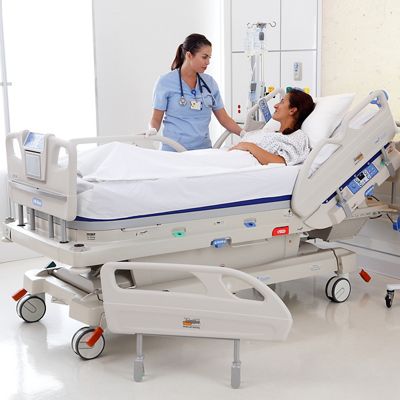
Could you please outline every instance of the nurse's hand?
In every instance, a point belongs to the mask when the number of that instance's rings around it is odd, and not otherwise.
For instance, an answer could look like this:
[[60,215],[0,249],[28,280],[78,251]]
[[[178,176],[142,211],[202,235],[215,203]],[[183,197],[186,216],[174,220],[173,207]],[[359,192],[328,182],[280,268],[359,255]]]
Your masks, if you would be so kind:
[[146,130],[145,135],[147,137],[157,135],[158,132],[157,131],[155,128],[148,128],[150,129]]

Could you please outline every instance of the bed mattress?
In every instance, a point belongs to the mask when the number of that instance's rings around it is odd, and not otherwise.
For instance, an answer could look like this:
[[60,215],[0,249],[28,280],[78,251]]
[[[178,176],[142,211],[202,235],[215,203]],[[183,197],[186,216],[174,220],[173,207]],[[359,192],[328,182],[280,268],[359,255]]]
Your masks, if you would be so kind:
[[[271,208],[285,208],[289,206],[292,192],[300,167],[277,164],[262,166],[247,152],[239,151],[228,152],[214,149],[194,151],[176,154],[136,148],[128,145],[129,154],[124,152],[128,148],[115,144],[110,144],[109,149],[115,154],[110,156],[110,151],[104,152],[104,146],[99,147],[96,154],[92,152],[84,158],[85,162],[78,162],[81,178],[78,179],[78,214],[77,221],[112,221],[128,219],[151,218],[189,213],[209,213],[213,210],[229,209],[247,206],[267,205]],[[96,161],[94,167],[92,162],[87,162],[91,158]],[[97,161],[102,151],[101,162]],[[168,159],[174,157],[174,164]],[[148,159],[153,159],[149,166]]]

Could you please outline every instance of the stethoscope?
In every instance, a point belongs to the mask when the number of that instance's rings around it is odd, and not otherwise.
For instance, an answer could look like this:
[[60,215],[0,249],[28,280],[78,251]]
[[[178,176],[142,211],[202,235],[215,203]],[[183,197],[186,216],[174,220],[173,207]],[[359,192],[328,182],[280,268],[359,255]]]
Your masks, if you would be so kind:
[[[204,80],[197,72],[197,78],[199,83],[199,87],[201,96],[204,101],[203,94],[203,87],[208,91],[210,96],[212,100],[211,104],[205,106],[210,107],[212,107],[215,103],[215,101],[210,89],[206,82]],[[184,97],[182,80],[181,75],[181,70],[179,67],[178,71],[180,87],[180,92],[181,96],[179,100],[179,105],[184,106],[187,104],[187,101],[185,97]],[[194,96],[196,95],[196,91],[194,88],[191,92]]]

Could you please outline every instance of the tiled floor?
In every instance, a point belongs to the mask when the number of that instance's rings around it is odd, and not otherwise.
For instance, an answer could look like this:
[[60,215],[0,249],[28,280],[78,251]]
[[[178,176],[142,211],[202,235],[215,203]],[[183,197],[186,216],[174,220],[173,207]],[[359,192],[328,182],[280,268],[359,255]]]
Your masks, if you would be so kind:
[[133,382],[133,362],[135,354],[135,336],[106,334],[106,347],[101,357],[91,361],[82,361],[71,351],[70,340],[73,334],[82,324],[69,318],[67,307],[49,303],[46,315],[40,322],[33,324],[24,323],[15,314],[15,304],[9,296],[22,286],[22,278],[25,270],[45,265],[47,259],[37,258],[30,260],[0,264],[0,285],[2,296],[0,304],[2,327],[0,334],[1,373],[0,400],[51,399],[97,399],[210,399],[361,399],[398,398],[400,390],[400,293],[395,297],[392,309],[387,309],[384,300],[386,284],[394,280],[375,274],[367,285],[357,274],[351,275],[352,293],[349,300],[342,304],[329,303],[324,293],[327,276],[316,277],[278,284],[275,291],[283,298],[295,320],[287,342],[265,342],[243,341],[241,345],[242,383],[240,390],[230,388],[230,369],[233,353],[233,342],[221,340],[146,336],[144,342],[146,376],[142,383]]

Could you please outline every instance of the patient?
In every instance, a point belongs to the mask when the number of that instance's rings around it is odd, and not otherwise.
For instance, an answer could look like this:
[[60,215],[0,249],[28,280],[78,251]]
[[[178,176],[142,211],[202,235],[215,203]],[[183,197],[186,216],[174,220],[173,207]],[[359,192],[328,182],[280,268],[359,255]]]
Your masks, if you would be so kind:
[[300,128],[303,122],[314,109],[315,105],[311,96],[300,90],[296,89],[292,89],[279,103],[274,106],[275,110],[272,118],[281,124],[279,132],[265,132],[263,136],[257,135],[253,141],[250,134],[247,134],[243,141],[232,147],[230,150],[241,150],[246,151],[253,155],[261,165],[265,165],[271,163],[284,163],[287,165],[293,165],[301,163],[305,160],[310,151],[308,137]]

